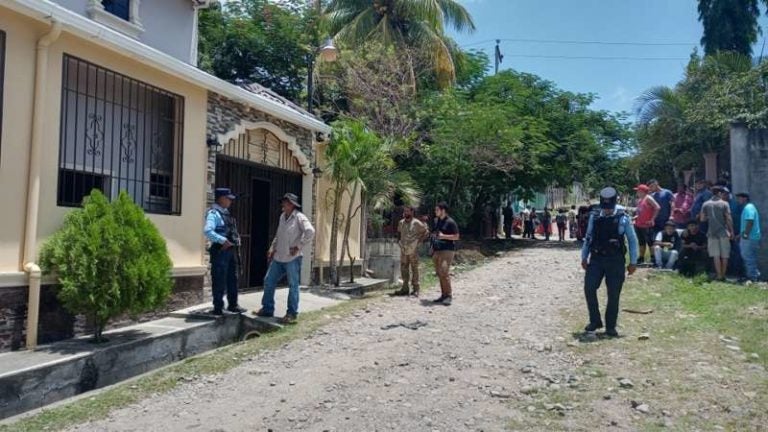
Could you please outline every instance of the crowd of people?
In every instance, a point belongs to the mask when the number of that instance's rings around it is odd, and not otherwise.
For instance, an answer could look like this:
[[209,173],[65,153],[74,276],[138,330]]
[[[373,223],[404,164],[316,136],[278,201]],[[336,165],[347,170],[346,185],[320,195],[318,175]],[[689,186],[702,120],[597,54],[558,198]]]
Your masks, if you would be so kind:
[[676,194],[662,187],[657,180],[651,180],[646,184],[641,184],[635,187],[637,198],[636,205],[632,213],[634,229],[638,239],[639,249],[638,265],[649,262],[655,268],[678,271],[682,274],[691,277],[699,274],[710,273],[713,279],[724,281],[728,275],[743,281],[759,281],[761,277],[757,263],[761,231],[758,209],[751,201],[749,193],[741,192],[733,195],[726,182],[711,183],[705,180],[696,181],[693,192],[686,185],[679,185]]

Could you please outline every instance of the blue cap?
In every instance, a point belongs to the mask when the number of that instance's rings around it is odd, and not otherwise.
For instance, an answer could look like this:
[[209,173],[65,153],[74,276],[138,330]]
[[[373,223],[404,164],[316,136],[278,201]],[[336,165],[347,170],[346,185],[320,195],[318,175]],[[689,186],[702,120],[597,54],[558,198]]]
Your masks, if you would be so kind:
[[231,189],[227,188],[216,188],[215,191],[215,198],[217,199],[221,197],[226,197],[233,200],[236,199],[236,195],[232,193]]
[[613,209],[616,207],[618,194],[615,188],[607,187],[602,189],[600,193],[600,208],[605,209]]

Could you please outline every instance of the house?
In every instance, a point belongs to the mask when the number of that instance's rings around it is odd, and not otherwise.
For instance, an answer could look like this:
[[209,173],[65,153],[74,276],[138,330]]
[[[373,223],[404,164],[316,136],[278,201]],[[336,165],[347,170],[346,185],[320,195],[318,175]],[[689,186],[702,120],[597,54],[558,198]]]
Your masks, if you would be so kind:
[[[260,286],[265,271],[264,252],[278,222],[277,198],[289,191],[301,196],[305,213],[316,223],[325,206],[318,204],[322,168],[318,166],[318,144],[328,138],[331,129],[312,115],[261,86],[234,86],[197,69],[197,11],[208,6],[207,0],[0,0],[0,177],[0,200],[6,207],[0,229],[0,352],[69,337],[80,331],[81,321],[63,311],[56,299],[55,280],[42,279],[36,261],[40,245],[59,227],[65,215],[96,187],[112,198],[126,189],[164,235],[174,266],[175,290],[168,309],[204,302],[207,267],[206,245],[202,233],[204,214],[216,186],[229,186],[245,196],[235,206],[243,237],[244,287]],[[313,249],[305,251],[305,262],[323,262]],[[305,264],[301,281],[308,284],[313,266]],[[328,237],[326,223],[318,228],[320,238]]]

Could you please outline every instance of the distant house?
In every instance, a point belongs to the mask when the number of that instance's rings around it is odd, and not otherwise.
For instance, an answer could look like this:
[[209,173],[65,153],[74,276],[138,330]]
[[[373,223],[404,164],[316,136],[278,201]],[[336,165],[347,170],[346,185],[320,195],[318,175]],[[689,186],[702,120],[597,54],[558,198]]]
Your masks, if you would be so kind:
[[[197,13],[209,0],[0,0],[0,128],[0,201],[5,206],[0,231],[0,351],[72,336],[78,320],[62,311],[55,298],[55,280],[42,280],[38,333],[28,331],[27,321],[37,322],[37,286],[41,285],[35,262],[40,244],[60,226],[64,216],[95,188],[114,198],[122,189],[128,191],[165,236],[174,265],[175,291],[169,308],[202,302],[207,270],[206,244],[202,234],[204,211],[211,201],[214,187],[227,185],[246,195],[235,207],[244,239],[243,255],[246,268],[242,286],[261,286],[267,242],[277,227],[277,198],[289,190],[301,196],[305,211],[315,223],[325,207],[317,204],[317,191],[327,186],[319,185],[318,142],[327,138],[331,128],[293,104],[260,86],[239,87],[197,70]],[[308,283],[314,260],[314,248],[307,251],[303,282]],[[321,237],[327,237],[327,227],[320,226]]]

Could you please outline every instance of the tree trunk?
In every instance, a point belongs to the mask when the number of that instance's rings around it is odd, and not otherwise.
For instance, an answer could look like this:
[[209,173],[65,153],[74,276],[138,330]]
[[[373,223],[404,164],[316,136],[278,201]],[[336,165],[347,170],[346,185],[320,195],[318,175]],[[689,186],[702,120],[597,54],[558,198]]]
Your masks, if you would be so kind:
[[343,266],[345,256],[345,252],[349,254],[348,250],[349,248],[349,238],[351,230],[351,222],[352,222],[354,206],[355,202],[355,198],[358,193],[359,185],[359,180],[355,180],[352,191],[350,194],[350,199],[345,219],[345,224],[343,237],[342,248],[339,261],[339,267]]
[[338,274],[336,250],[338,245],[339,217],[341,202],[341,197],[344,190],[342,186],[339,182],[337,182],[333,191],[332,216],[332,221],[329,251],[329,277],[330,281],[334,286],[338,286]]

